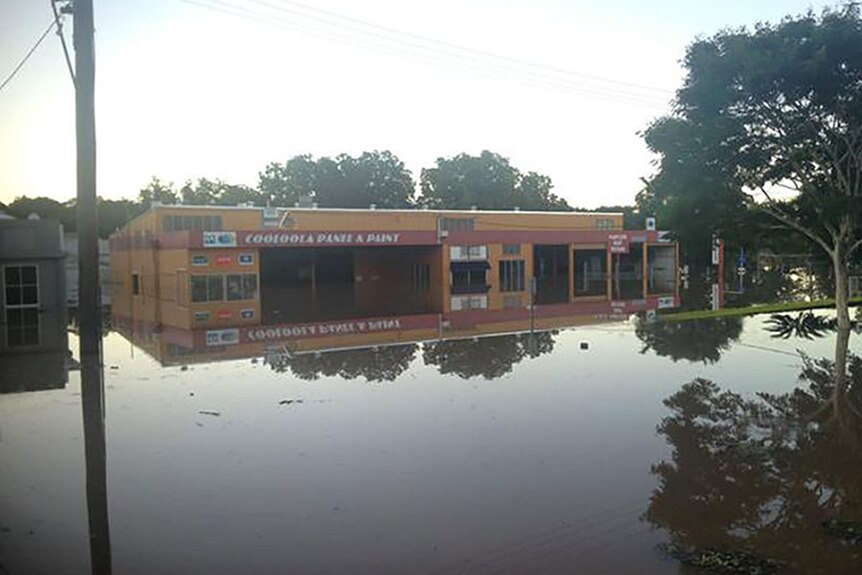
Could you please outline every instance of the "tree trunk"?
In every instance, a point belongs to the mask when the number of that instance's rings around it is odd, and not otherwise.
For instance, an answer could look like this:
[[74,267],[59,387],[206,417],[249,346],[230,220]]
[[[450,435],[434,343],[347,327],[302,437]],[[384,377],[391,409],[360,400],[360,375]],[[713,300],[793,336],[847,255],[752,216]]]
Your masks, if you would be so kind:
[[848,260],[844,255],[844,251],[839,247],[834,250],[832,255],[833,259],[833,266],[835,274],[835,300],[837,323],[838,329],[850,329],[851,325],[849,307],[849,264]]

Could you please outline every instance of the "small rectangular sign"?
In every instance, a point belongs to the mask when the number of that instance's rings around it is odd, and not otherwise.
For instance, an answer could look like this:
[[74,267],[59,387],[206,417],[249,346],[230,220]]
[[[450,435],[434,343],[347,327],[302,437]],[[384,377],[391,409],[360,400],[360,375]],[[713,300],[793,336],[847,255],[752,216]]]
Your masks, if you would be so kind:
[[209,264],[209,260],[207,256],[203,255],[193,255],[190,263],[194,266],[206,266]]
[[241,265],[254,265],[254,254],[250,253],[241,253],[238,257],[238,263]]
[[234,262],[232,256],[228,255],[223,255],[216,257],[215,262],[216,265],[230,265]]
[[237,237],[236,232],[215,232],[203,231],[203,246],[207,248],[220,247],[236,247],[237,243]]
[[239,343],[239,330],[234,328],[235,329],[210,330],[206,332],[206,346],[233,345]]
[[611,234],[608,236],[609,246],[609,250],[611,253],[622,254],[628,254],[630,250],[630,240],[628,234]]
[[244,309],[240,311],[240,315],[242,319],[252,319],[254,316],[254,310],[252,309]]
[[194,321],[197,322],[201,322],[208,321],[210,317],[210,313],[207,311],[197,311],[199,312],[194,312]]
[[230,310],[218,310],[216,313],[217,318],[220,319],[228,319],[232,318],[233,314],[234,313]]

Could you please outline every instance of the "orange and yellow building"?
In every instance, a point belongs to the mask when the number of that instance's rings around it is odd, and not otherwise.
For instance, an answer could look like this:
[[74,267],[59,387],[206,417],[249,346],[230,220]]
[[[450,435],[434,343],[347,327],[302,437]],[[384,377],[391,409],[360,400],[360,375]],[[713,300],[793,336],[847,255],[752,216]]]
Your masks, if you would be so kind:
[[652,307],[669,307],[677,304],[677,246],[653,230],[623,230],[623,214],[610,213],[458,211],[175,206],[155,205],[111,237],[112,312],[120,322],[191,331],[216,331],[221,328],[274,329],[321,321],[394,316],[444,316],[474,310],[517,314],[531,306],[594,303],[612,310],[617,302],[653,302]]

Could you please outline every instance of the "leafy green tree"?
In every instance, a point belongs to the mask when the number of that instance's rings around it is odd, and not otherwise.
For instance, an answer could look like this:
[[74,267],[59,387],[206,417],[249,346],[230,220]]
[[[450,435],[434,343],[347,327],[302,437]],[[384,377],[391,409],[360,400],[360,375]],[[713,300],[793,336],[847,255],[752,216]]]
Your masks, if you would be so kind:
[[470,339],[448,340],[423,344],[423,358],[426,365],[436,365],[441,374],[454,374],[463,379],[482,377],[489,380],[499,378],[511,372],[514,366],[528,357],[535,357],[551,352],[554,347],[554,337],[557,332],[538,332],[484,337],[474,340]]
[[451,158],[438,158],[435,167],[422,170],[420,181],[421,195],[418,202],[424,206],[436,209],[463,209],[510,210],[516,208],[535,210],[570,210],[569,204],[551,192],[552,183],[549,177],[531,172],[523,176],[504,156],[485,150],[478,157],[463,153]]
[[[678,91],[673,116],[658,120],[644,135],[650,147],[661,155],[660,171],[653,181],[657,186],[664,178],[676,178],[670,187],[698,186],[698,180],[679,176],[674,162],[683,164],[688,176],[700,169],[703,173],[696,196],[710,196],[717,210],[743,202],[767,214],[787,228],[804,236],[828,256],[834,269],[838,326],[849,327],[848,290],[848,268],[855,251],[862,246],[862,85],[858,71],[862,68],[862,22],[858,6],[850,3],[844,8],[786,18],[777,24],[760,24],[753,30],[729,30],[691,44],[684,60],[687,76],[683,87]],[[701,204],[693,200],[691,209]]]
[[64,231],[71,232],[76,231],[75,204],[74,200],[62,203],[56,200],[45,197],[30,198],[26,197],[17,197],[7,208],[7,213],[15,218],[24,219],[35,213],[41,219],[57,221],[63,225]]
[[165,183],[153,176],[147,186],[140,190],[137,200],[147,208],[151,202],[156,201],[165,204],[176,204],[180,198],[174,189],[172,183]]
[[243,203],[251,203],[255,205],[266,205],[262,195],[258,190],[242,185],[229,184],[220,180],[212,180],[205,178],[200,178],[195,182],[187,181],[180,190],[179,194],[183,204],[190,205],[218,205],[233,206]]
[[144,212],[146,208],[143,204],[126,199],[116,200],[110,200],[99,197],[97,204],[98,216],[99,236],[103,238],[109,237],[112,233],[120,228],[136,216]]
[[394,381],[407,370],[415,357],[418,347],[415,343],[377,348],[329,351],[319,354],[310,353],[294,355],[278,355],[267,360],[272,370],[281,373],[289,371],[297,377],[304,380],[316,380],[322,377],[338,376],[350,380],[362,377],[371,382]]
[[343,153],[335,158],[323,157],[315,160],[309,155],[295,156],[284,164],[270,163],[259,176],[259,190],[263,196],[271,199],[273,205],[292,206],[303,196],[309,197],[321,207],[356,208],[367,208],[373,204],[380,208],[409,208],[413,206],[414,185],[411,174],[400,159],[389,151],[363,152],[358,158]]

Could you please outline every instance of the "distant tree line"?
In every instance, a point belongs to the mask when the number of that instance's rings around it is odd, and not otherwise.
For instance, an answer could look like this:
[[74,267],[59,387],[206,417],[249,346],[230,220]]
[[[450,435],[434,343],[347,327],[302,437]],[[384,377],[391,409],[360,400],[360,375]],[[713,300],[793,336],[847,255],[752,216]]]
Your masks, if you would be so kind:
[[[373,205],[380,209],[447,209],[542,210],[569,211],[574,209],[554,192],[551,178],[533,171],[523,173],[506,158],[494,152],[484,151],[476,156],[463,153],[447,158],[438,158],[433,167],[422,169],[417,183],[400,158],[388,151],[370,151],[355,157],[347,154],[316,158],[310,155],[296,155],[283,163],[271,162],[260,172],[256,187],[203,178],[186,182],[180,187],[155,177],[140,190],[136,199],[111,200],[99,198],[99,235],[105,237],[144,211],[155,201],[165,204],[204,205],[235,205],[243,203],[258,206],[292,207],[303,199],[322,208],[367,208]],[[25,218],[34,213],[42,218],[59,221],[67,231],[76,231],[75,199],[63,202],[43,197],[20,197],[1,209],[14,217]],[[593,210],[625,212],[628,227],[643,227],[635,206],[613,206]]]

